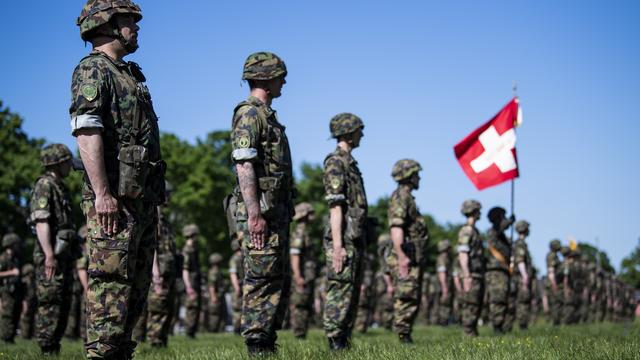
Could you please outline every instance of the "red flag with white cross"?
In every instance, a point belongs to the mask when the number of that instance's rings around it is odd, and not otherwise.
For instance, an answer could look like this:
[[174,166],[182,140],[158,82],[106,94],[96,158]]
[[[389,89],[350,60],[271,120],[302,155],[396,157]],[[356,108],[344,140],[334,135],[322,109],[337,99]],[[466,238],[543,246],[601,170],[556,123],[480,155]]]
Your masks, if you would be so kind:
[[515,128],[521,121],[522,117],[518,98],[514,97],[504,108],[490,120],[470,134],[454,147],[455,155],[463,170],[476,187],[481,190],[518,177],[519,173],[516,152],[516,135]]

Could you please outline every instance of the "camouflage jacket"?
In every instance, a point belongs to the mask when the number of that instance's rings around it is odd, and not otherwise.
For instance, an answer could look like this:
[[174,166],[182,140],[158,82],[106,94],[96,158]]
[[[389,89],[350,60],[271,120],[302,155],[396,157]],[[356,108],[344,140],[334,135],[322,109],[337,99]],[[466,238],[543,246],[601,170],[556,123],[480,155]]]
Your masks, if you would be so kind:
[[407,185],[399,185],[391,196],[388,211],[389,227],[401,227],[404,231],[405,237],[405,241],[422,241],[426,240],[427,234],[427,229],[423,218],[418,209],[413,196],[411,192],[411,188]]
[[449,250],[438,253],[436,261],[436,277],[440,273],[445,273],[446,277],[446,282],[448,285],[450,292],[452,289],[453,281],[451,267],[452,269],[452,263],[450,254]]
[[[231,157],[235,163],[247,161],[253,162],[259,189],[258,193],[267,195],[261,197],[261,209],[267,221],[284,222],[288,223],[293,216],[293,208],[294,188],[292,170],[292,162],[288,138],[285,133],[285,126],[279,123],[275,111],[255,97],[251,96],[246,100],[237,105],[233,115],[231,137],[232,152]],[[241,221],[247,219],[247,209],[239,196],[238,200],[236,218]],[[269,198],[270,205],[263,201],[264,198]]]
[[[487,263],[487,270],[496,270],[509,271],[510,262],[512,250],[512,243],[503,232],[507,227],[502,225],[498,228],[492,227],[487,234],[488,249],[487,256],[488,254]],[[495,255],[499,254],[501,255],[502,259]]]
[[549,251],[547,254],[546,258],[547,272],[551,269],[552,269],[556,279],[556,281],[559,285],[562,281],[563,273],[561,267],[561,262],[558,257],[557,252],[553,251]]
[[183,270],[186,270],[189,274],[189,278],[191,282],[191,285],[196,292],[200,291],[201,285],[201,274],[199,258],[199,252],[197,246],[193,246],[185,245],[182,251],[183,259]]
[[482,277],[485,271],[486,267],[483,242],[476,227],[466,224],[460,229],[458,236],[458,248],[457,246],[458,253],[465,252],[469,254],[469,270],[471,276],[478,277]]
[[518,264],[522,261],[525,265],[526,271],[531,279],[532,272],[531,259],[527,244],[525,240],[519,239],[514,244],[514,263],[515,267],[512,273],[516,276],[521,276],[520,272],[518,268]]
[[244,280],[243,256],[240,252],[235,252],[232,256],[229,262],[229,272],[230,274],[234,273],[237,274],[240,284],[242,284]]
[[[325,190],[325,199],[331,207],[335,205],[341,205],[343,212],[343,244],[364,245],[364,230],[368,207],[364,184],[357,162],[351,154],[337,147],[335,151],[331,153],[325,158],[323,179]],[[325,225],[325,241],[330,242],[332,241],[330,225],[328,221]]]
[[299,255],[301,264],[302,265],[306,264],[306,262],[312,262],[314,265],[317,261],[315,245],[312,240],[309,234],[308,225],[303,222],[297,223],[291,236],[290,245],[290,254],[295,255]]
[[208,287],[214,288],[219,297],[224,293],[224,278],[222,273],[218,265],[211,267],[208,272],[207,277],[207,283]]
[[[10,270],[14,268],[20,268],[19,261],[15,255],[6,251],[0,254],[0,271],[5,271]],[[11,293],[17,290],[19,286],[20,280],[20,276],[9,276],[0,278],[0,291]]]
[[[142,197],[158,205],[164,193],[164,176],[164,170],[161,165],[160,137],[157,117],[155,113],[149,91],[144,83],[146,80],[138,65],[132,62],[115,61],[100,51],[93,50],[91,54],[82,59],[72,75],[71,94],[72,99],[70,109],[72,133],[74,137],[79,129],[94,128],[100,129],[104,146],[104,158],[107,177],[111,191],[117,196],[120,167],[118,157],[122,147],[130,144],[131,137],[135,139],[135,145],[142,145],[146,150],[151,167]],[[94,195],[88,176],[84,176],[83,199],[93,199]],[[134,129],[137,124],[140,130]]]
[[168,220],[166,215],[162,211],[163,207],[158,207],[159,220],[157,227],[158,234],[157,238],[158,240],[157,250],[156,248],[158,265],[160,274],[165,280],[170,280],[175,278],[177,271],[177,260],[176,247],[174,239],[174,233],[171,225]]

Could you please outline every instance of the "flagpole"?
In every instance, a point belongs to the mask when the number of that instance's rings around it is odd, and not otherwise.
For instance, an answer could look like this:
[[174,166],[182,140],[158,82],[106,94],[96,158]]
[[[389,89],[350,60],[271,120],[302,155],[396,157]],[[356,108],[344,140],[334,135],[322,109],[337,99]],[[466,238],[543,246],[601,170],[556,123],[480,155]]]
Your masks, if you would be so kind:
[[[515,192],[515,179],[512,179],[511,182],[511,216],[515,215],[514,214]],[[517,81],[514,80],[512,89],[514,98],[517,98]],[[511,224],[510,237],[513,242],[513,239],[515,224]]]

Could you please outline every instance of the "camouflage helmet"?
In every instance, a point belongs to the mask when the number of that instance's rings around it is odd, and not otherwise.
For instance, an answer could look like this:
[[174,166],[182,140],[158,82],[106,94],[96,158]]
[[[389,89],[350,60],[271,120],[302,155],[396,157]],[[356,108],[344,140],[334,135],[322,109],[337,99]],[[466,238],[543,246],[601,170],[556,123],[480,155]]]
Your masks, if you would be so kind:
[[439,240],[437,247],[438,252],[444,252],[450,249],[451,245],[449,240],[448,239],[444,239],[440,241]]
[[40,155],[42,164],[45,166],[49,166],[65,162],[73,158],[72,154],[68,147],[62,144],[50,144],[42,149]]
[[240,243],[238,239],[233,239],[231,242],[231,248],[233,252],[240,250]]
[[352,133],[360,129],[364,129],[364,124],[362,120],[357,116],[353,114],[349,113],[341,113],[334,116],[330,121],[330,130],[332,138],[337,138],[340,136]]
[[463,202],[461,209],[461,213],[466,216],[469,216],[475,212],[480,210],[482,206],[481,206],[480,202],[479,202],[475,200],[471,199]]
[[5,235],[4,235],[2,239],[2,247],[4,248],[8,248],[13,246],[19,243],[20,239],[18,235],[14,233],[9,233]]
[[222,255],[218,253],[214,253],[209,256],[209,264],[211,265],[215,265],[220,263],[223,259]]
[[286,66],[283,60],[275,54],[270,52],[257,52],[248,56],[243,67],[243,80],[270,80],[281,76],[284,77],[287,75],[287,71]]
[[506,214],[506,210],[501,207],[497,206],[490,209],[487,215],[487,217],[491,223],[495,223],[501,220]]
[[295,214],[293,220],[296,221],[301,219],[310,214],[314,213],[314,209],[310,203],[305,202],[301,203],[300,203],[295,206]]
[[26,264],[22,266],[21,273],[23,275],[29,275],[34,273],[34,269],[35,270],[33,265],[29,263]]
[[550,249],[554,251],[560,251],[562,247],[561,245],[561,241],[558,239],[553,239],[550,243]]
[[515,230],[520,234],[526,233],[529,231],[530,223],[524,220],[519,220],[515,225]]
[[94,31],[101,26],[109,23],[115,14],[129,14],[133,15],[136,22],[142,20],[142,15],[140,7],[129,0],[118,0],[114,1],[102,0],[89,0],[84,7],[79,17],[77,18],[76,25],[80,27],[81,38],[85,41],[89,41],[93,36]]
[[422,169],[421,165],[416,161],[411,159],[403,159],[396,162],[393,167],[391,175],[395,181],[401,181],[410,178],[414,174],[418,172]]
[[378,245],[380,246],[384,246],[390,243],[391,241],[390,235],[387,233],[382,233],[378,238]]
[[571,254],[571,249],[567,246],[562,246],[560,250],[561,254],[565,257],[569,256],[570,252]]
[[188,237],[197,236],[199,233],[199,229],[197,225],[193,224],[189,224],[184,226],[182,232],[184,237]]

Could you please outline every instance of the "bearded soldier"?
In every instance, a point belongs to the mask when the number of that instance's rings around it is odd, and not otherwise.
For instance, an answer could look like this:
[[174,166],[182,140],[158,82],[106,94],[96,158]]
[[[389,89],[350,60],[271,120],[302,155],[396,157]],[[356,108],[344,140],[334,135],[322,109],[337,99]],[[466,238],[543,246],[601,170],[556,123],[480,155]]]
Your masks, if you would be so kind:
[[316,279],[317,265],[316,246],[309,233],[310,229],[309,223],[315,219],[314,216],[315,212],[310,203],[305,203],[296,204],[294,220],[296,225],[291,237],[291,244],[290,255],[293,285],[291,299],[291,326],[295,337],[300,338],[305,338],[308,330],[312,310],[315,279]]
[[557,326],[561,324],[562,315],[563,291],[563,277],[564,275],[561,269],[561,262],[558,256],[558,253],[562,248],[560,240],[554,239],[549,243],[550,250],[547,254],[546,258],[547,272],[546,292],[549,306],[549,315],[553,324]]
[[102,0],[88,0],[77,21],[82,39],[91,43],[93,48],[90,54],[82,59],[73,74],[71,87],[72,101],[70,109],[72,133],[76,137],[86,172],[83,190],[83,210],[87,218],[89,257],[89,288],[87,294],[87,357],[91,359],[111,358],[130,359],[137,344],[131,340],[132,331],[145,304],[150,283],[156,240],[157,206],[163,202],[165,164],[161,158],[158,122],[144,75],[137,64],[123,61],[124,57],[135,52],[138,47],[138,22],[143,18],[140,8],[129,0],[110,1]]
[[462,279],[462,323],[465,334],[471,336],[478,336],[477,324],[480,317],[484,298],[484,284],[485,266],[484,247],[478,230],[475,225],[480,217],[481,204],[474,200],[466,200],[462,205],[461,213],[467,218],[465,225],[460,229],[458,236],[458,254],[460,265],[460,275]]
[[73,265],[77,255],[78,242],[72,219],[70,192],[62,180],[70,174],[72,166],[72,154],[66,146],[61,144],[53,144],[44,148],[41,153],[41,159],[46,173],[35,182],[30,201],[30,223],[35,227],[38,243],[34,250],[34,264],[36,268],[38,308],[36,318],[36,337],[43,354],[57,354],[60,350],[60,341],[66,328],[70,309],[73,278]]
[[324,162],[324,178],[325,198],[329,206],[329,221],[325,226],[324,248],[327,265],[327,288],[324,312],[324,327],[331,351],[350,348],[351,334],[356,314],[362,278],[362,259],[365,248],[365,227],[368,209],[363,180],[357,163],[352,154],[353,149],[359,147],[363,134],[364,124],[360,118],[350,113],[342,113],[333,117],[330,122],[330,133],[338,142],[336,150],[328,155]]
[[531,257],[525,239],[528,237],[530,224],[526,221],[523,220],[516,222],[515,229],[518,234],[518,239],[514,245],[514,259],[515,267],[514,272],[515,284],[517,294],[516,299],[516,319],[518,322],[521,330],[527,329],[531,314],[531,309],[532,279],[535,280],[532,276],[532,266]]
[[237,105],[234,110],[231,135],[232,157],[237,175],[238,185],[234,191],[237,195],[235,216],[238,230],[243,233],[242,247],[244,256],[245,277],[243,287],[243,335],[250,355],[276,353],[276,331],[281,328],[287,307],[290,283],[288,259],[289,247],[289,224],[294,212],[293,200],[294,194],[291,154],[285,128],[278,120],[276,113],[271,107],[273,99],[280,97],[287,73],[286,65],[277,55],[267,52],[259,52],[251,55],[245,60],[243,76],[250,86],[250,97]]

